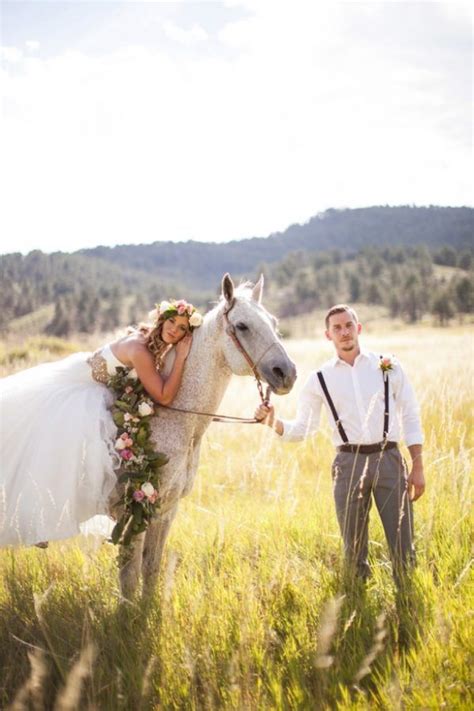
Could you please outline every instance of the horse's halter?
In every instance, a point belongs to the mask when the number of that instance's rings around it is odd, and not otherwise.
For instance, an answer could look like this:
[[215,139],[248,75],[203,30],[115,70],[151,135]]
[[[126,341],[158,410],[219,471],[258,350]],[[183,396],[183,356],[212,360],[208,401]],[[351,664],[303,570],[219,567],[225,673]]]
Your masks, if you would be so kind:
[[224,318],[226,325],[226,332],[230,337],[236,347],[243,356],[254,374],[258,390],[262,403],[268,405],[270,398],[271,387],[267,385],[266,393],[264,394],[260,375],[257,369],[258,365],[267,353],[276,343],[272,342],[255,363],[250,356],[239,340],[234,326],[230,321],[228,317],[229,312],[231,311],[235,304],[235,298],[232,299],[228,307],[224,309]]

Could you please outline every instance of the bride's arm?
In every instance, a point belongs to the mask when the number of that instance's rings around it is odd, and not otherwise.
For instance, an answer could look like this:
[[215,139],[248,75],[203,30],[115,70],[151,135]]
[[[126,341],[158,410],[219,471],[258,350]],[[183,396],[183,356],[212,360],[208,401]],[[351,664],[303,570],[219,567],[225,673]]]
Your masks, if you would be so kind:
[[146,349],[142,347],[136,348],[130,356],[133,365],[142,384],[149,395],[158,403],[164,405],[169,405],[175,397],[180,387],[185,362],[191,346],[192,340],[191,334],[187,334],[183,339],[176,344],[175,349],[175,359],[170,374],[165,378],[157,372],[152,354]]

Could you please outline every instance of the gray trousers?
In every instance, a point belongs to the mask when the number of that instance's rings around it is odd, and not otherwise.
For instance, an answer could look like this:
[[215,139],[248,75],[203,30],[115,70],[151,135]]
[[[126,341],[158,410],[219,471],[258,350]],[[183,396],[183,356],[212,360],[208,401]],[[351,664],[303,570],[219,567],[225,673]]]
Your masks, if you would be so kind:
[[333,485],[337,516],[344,543],[346,559],[356,575],[366,578],[371,574],[368,562],[368,531],[369,515],[373,496],[383,525],[390,552],[395,580],[399,583],[403,571],[414,562],[412,505],[408,497],[406,465],[398,449],[394,448],[380,453],[368,454],[338,452],[332,466]]

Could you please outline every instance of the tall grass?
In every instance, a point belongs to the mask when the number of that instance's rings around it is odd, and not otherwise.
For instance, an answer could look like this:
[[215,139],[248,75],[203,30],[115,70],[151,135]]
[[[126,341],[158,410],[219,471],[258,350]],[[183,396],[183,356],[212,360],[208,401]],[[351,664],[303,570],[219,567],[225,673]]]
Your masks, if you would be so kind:
[[[192,495],[183,501],[168,542],[159,586],[152,602],[119,605],[114,547],[88,538],[53,544],[48,550],[29,549],[0,551],[0,705],[13,708],[182,709],[472,709],[471,683],[473,626],[471,493],[472,442],[472,344],[468,330],[402,330],[366,338],[367,346],[396,353],[405,366],[421,400],[426,438],[425,457],[428,486],[425,496],[415,504],[418,566],[407,589],[398,594],[393,586],[382,528],[374,511],[370,530],[373,577],[365,588],[349,585],[345,580],[329,472],[333,451],[326,422],[315,440],[295,445],[282,445],[266,427],[213,425],[204,439],[199,473]],[[291,416],[306,373],[331,353],[321,341],[294,341],[288,347],[300,367],[296,392],[275,402],[281,415]],[[252,381],[233,381],[220,410],[237,414],[252,413],[257,399]]]

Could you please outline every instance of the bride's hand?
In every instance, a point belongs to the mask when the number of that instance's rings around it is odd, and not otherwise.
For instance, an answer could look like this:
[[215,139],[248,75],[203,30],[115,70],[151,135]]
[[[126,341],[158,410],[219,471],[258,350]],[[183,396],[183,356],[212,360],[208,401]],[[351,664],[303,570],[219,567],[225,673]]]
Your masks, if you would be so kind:
[[189,353],[192,343],[192,333],[188,333],[175,345],[176,352],[176,356],[181,358],[184,360],[186,359]]

